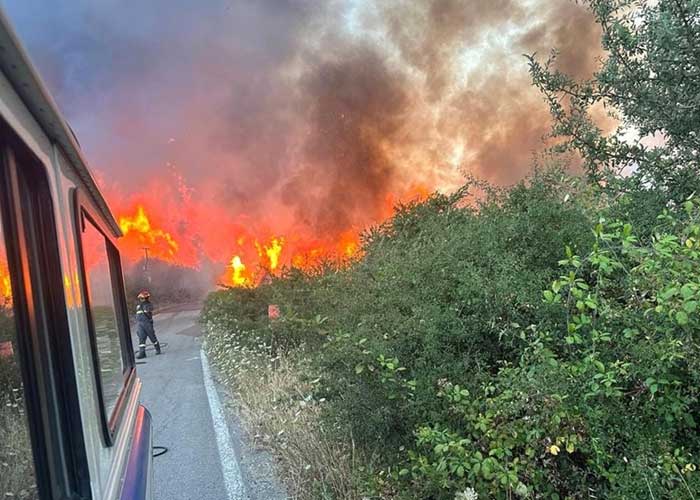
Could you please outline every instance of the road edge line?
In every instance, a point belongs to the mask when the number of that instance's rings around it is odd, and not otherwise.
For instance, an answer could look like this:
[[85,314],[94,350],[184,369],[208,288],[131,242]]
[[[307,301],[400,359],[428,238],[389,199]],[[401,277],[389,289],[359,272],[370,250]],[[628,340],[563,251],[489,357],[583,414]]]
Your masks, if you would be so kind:
[[230,432],[217,390],[212,379],[208,360],[203,348],[200,354],[205,388],[207,395],[220,458],[222,473],[229,500],[247,500],[239,464],[233,446]]

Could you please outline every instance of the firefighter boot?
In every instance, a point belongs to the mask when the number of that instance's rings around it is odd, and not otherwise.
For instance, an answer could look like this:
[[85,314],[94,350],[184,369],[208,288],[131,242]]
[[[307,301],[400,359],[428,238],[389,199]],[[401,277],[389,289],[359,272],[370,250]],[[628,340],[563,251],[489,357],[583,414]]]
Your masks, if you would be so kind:
[[155,351],[156,355],[160,355],[161,353],[161,347],[159,342],[158,341],[154,343]]
[[137,359],[142,359],[146,358],[146,356],[145,345],[140,345],[139,348],[139,350],[135,357]]

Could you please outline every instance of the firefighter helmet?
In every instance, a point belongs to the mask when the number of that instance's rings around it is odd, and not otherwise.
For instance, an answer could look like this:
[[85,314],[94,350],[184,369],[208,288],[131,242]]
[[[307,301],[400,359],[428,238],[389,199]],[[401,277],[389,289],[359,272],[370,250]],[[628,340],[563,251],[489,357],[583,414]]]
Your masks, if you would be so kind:
[[140,292],[137,297],[141,300],[146,300],[150,298],[150,292],[146,290],[144,290]]

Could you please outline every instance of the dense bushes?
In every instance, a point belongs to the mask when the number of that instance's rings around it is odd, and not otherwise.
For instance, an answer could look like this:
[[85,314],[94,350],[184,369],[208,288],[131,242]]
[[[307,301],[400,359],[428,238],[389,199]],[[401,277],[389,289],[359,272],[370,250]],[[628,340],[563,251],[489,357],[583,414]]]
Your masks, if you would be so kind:
[[500,498],[509,490],[523,497],[635,499],[640,498],[691,498],[700,487],[697,465],[700,442],[695,433],[698,411],[698,362],[697,313],[700,276],[698,211],[692,202],[687,203],[689,222],[677,225],[675,219],[665,216],[666,232],[657,233],[652,245],[640,245],[629,224],[599,222],[595,228],[596,243],[584,259],[570,252],[561,262],[564,273],[543,295],[545,307],[566,313],[566,321],[542,323],[527,328],[513,327],[527,343],[517,364],[505,366],[474,394],[449,382],[438,384],[437,394],[458,422],[452,425],[428,424],[417,431],[418,452],[410,452],[411,466],[398,474],[412,477],[419,498],[450,498],[440,492],[471,487],[490,498]]
[[[427,422],[456,422],[434,390],[439,380],[455,381],[475,391],[496,374],[503,363],[516,363],[525,343],[513,326],[544,322],[541,290],[558,276],[558,264],[564,247],[587,249],[593,240],[586,211],[573,201],[577,189],[571,179],[555,174],[536,176],[529,185],[521,184],[510,191],[493,192],[481,203],[461,194],[450,197],[436,195],[424,203],[401,207],[393,219],[365,235],[364,257],[348,267],[330,267],[307,274],[295,270],[258,288],[220,291],[210,295],[201,317],[213,327],[209,346],[221,362],[221,352],[266,350],[274,355],[301,350],[314,360],[309,378],[321,377],[315,396],[328,401],[326,416],[329,422],[340,423],[369,454],[378,454],[385,465],[402,463],[406,457],[397,451],[414,443],[414,431]],[[281,319],[271,322],[267,318],[267,304],[278,304],[283,312]],[[564,321],[565,314],[553,315],[557,321]]]
[[[521,340],[508,334],[508,324],[517,323],[526,325],[537,321],[540,289],[555,277],[559,256],[549,248],[584,245],[590,233],[583,211],[553,194],[555,179],[538,178],[532,187],[518,186],[511,193],[494,195],[480,207],[459,207],[460,199],[436,196],[423,204],[401,208],[393,219],[368,235],[365,258],[349,270],[338,272],[334,284],[328,284],[315,302],[316,312],[329,317],[330,340],[318,354],[319,370],[326,384],[323,396],[336,402],[337,418],[349,423],[356,440],[364,445],[397,448],[408,440],[416,425],[440,413],[433,391],[436,379],[465,380],[475,386],[498,370],[499,362],[517,359]],[[380,356],[398,361],[382,364]],[[414,380],[415,386],[404,386]]]

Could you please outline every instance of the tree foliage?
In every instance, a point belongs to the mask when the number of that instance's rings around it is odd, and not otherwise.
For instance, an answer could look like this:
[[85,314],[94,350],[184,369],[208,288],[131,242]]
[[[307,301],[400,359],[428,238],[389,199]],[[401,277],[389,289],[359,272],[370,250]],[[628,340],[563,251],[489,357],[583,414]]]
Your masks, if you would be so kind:
[[[586,0],[602,31],[602,47],[606,53],[598,72],[589,80],[579,82],[556,70],[556,52],[545,62],[539,62],[534,55],[529,57],[531,74],[535,85],[545,96],[555,120],[553,135],[564,140],[557,148],[577,151],[583,159],[586,170],[593,180],[617,188],[650,189],[657,190],[663,200],[682,201],[698,188],[698,155],[700,149],[700,47],[697,42],[700,37],[700,1],[696,0]],[[620,124],[611,133],[605,134],[597,125],[592,113],[596,109],[606,109]]]

